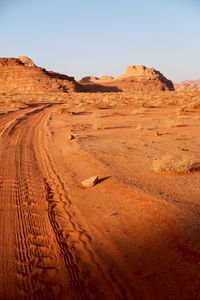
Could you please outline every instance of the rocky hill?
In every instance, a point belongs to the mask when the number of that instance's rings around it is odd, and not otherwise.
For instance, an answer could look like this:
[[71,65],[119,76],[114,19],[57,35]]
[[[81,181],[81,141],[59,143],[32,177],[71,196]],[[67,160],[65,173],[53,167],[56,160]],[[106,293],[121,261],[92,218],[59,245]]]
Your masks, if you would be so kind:
[[133,65],[127,67],[126,73],[118,77],[114,78],[107,76],[103,76],[99,78],[92,76],[84,77],[88,80],[81,79],[80,83],[86,82],[91,84],[85,85],[85,89],[89,88],[92,89],[92,83],[94,86],[94,88],[98,88],[98,86],[101,86],[108,90],[110,86],[111,91],[115,89],[119,91],[126,91],[143,90],[147,91],[158,90],[162,91],[169,90],[173,91],[174,87],[172,81],[168,80],[165,76],[158,71],[153,68],[147,68],[144,66],[138,65],[140,66],[131,66]]
[[184,81],[178,84],[174,83],[175,90],[180,91],[200,91],[200,80],[186,80],[188,81]]
[[21,56],[18,58],[0,58],[0,92],[15,92],[22,93],[35,92],[33,93],[42,92],[114,92],[142,90],[146,91],[161,90],[159,91],[170,90],[174,90],[173,83],[158,71],[152,68],[147,68],[144,66],[128,66],[126,73],[118,77],[114,78],[110,76],[101,76],[100,78],[93,76],[84,77],[78,84],[74,78],[66,75],[50,71],[43,68],[37,67],[31,59],[25,56]]
[[28,58],[23,56],[17,59],[15,58],[0,58],[0,91],[25,93],[30,92],[35,92],[33,93],[42,92],[69,92],[78,91],[80,87],[78,83],[73,78],[66,75],[48,71],[46,69],[38,67]]

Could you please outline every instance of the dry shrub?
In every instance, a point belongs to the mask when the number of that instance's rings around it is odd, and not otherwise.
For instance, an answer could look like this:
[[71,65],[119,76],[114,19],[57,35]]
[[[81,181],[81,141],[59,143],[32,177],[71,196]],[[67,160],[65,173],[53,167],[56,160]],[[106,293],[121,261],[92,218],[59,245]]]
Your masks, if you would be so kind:
[[174,128],[183,126],[183,124],[181,120],[182,118],[180,120],[180,116],[175,117],[177,118],[171,119],[166,119],[166,121],[165,121],[168,126],[169,127]]
[[162,157],[153,161],[153,169],[155,172],[162,173],[186,173],[190,172],[194,163],[190,156],[184,156],[180,158],[178,158],[170,154],[167,154]]
[[57,109],[57,113],[61,113],[59,114],[64,113],[68,113],[69,112],[69,108],[68,105],[64,104],[62,105]]
[[198,108],[199,110],[200,106],[200,100],[199,99],[195,101],[193,101],[190,103],[188,105],[189,108]]
[[142,106],[145,108],[153,108],[155,106],[148,104],[150,103],[144,102],[143,101]]
[[100,129],[104,129],[105,127],[104,120],[100,117],[102,116],[96,113],[93,114],[92,124],[92,128],[96,130]]

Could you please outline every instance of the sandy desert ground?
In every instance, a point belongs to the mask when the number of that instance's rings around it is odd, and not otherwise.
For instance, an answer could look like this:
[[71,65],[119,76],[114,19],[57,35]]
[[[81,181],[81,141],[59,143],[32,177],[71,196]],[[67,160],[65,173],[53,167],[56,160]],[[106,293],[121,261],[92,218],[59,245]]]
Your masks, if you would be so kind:
[[[200,92],[164,92],[151,94],[98,93],[94,94],[60,95],[27,95],[23,101],[20,95],[1,95],[0,112],[0,145],[1,155],[0,174],[1,191],[0,214],[0,299],[98,299],[185,300],[200,299],[200,159]],[[97,184],[90,188],[84,188],[80,183],[85,179],[98,174],[99,179]],[[67,139],[71,135],[75,137],[71,140]]]

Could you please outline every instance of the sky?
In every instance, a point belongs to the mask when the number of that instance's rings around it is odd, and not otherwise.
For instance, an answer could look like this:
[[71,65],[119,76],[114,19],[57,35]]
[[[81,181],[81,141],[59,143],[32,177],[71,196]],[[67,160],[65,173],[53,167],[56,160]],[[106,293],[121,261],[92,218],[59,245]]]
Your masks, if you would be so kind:
[[54,71],[73,76],[78,80],[85,76],[92,75],[99,77],[103,75],[118,76],[125,73],[127,65],[144,65],[148,67],[153,67],[174,82],[179,82],[187,79],[191,80],[200,79],[200,0],[67,0],[0,0],[0,57],[18,57],[22,55],[30,57],[36,65]]

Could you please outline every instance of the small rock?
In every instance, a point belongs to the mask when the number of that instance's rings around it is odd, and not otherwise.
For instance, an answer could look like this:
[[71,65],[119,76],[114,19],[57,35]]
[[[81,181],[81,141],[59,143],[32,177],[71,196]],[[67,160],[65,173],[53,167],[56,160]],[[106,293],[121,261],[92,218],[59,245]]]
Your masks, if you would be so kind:
[[161,134],[159,132],[155,131],[155,135],[160,136]]
[[75,139],[74,135],[69,135],[68,138],[68,140],[72,140]]
[[83,187],[91,187],[97,184],[98,180],[98,176],[94,176],[92,177],[87,179],[83,181],[81,182],[83,183],[81,183]]
[[111,216],[115,216],[119,215],[119,213],[115,212],[109,215]]
[[75,115],[76,113],[72,111],[69,111],[68,114],[71,115]]

